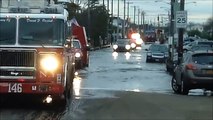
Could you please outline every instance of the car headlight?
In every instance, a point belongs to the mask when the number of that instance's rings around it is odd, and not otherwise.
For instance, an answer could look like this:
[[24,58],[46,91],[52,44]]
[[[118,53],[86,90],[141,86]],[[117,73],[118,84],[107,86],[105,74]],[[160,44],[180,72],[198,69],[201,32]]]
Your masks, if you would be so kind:
[[135,43],[131,43],[131,48],[135,48],[136,46],[136,44]]
[[125,47],[128,51],[131,47],[130,45],[125,45]]
[[168,53],[165,53],[164,56],[167,57],[168,57]]
[[147,56],[151,56],[152,54],[153,53],[149,52],[148,51]]
[[75,52],[75,57],[78,58],[82,55],[78,52],[76,54]]
[[113,49],[115,49],[115,51],[118,47],[118,45],[113,45]]
[[136,39],[136,44],[142,44],[143,40],[142,42],[142,39],[138,38],[140,39]]
[[40,65],[43,70],[48,71],[54,71],[58,68],[59,64],[59,62],[56,56],[54,55],[42,55],[40,62]]

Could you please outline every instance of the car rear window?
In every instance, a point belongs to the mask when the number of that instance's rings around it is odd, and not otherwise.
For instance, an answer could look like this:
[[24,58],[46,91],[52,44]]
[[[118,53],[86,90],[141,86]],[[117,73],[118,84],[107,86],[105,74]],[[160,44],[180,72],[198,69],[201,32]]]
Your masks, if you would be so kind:
[[201,64],[209,64],[213,65],[213,54],[209,54],[205,53],[207,54],[196,54],[192,56],[192,59],[194,63]]
[[198,42],[198,45],[207,45],[212,47],[213,46],[213,42]]

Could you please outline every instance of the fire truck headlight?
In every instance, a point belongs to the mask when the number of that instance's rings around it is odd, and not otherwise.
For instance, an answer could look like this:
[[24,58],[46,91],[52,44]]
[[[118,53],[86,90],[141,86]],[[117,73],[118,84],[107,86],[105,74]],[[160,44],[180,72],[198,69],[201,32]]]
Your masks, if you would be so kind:
[[76,54],[75,52],[75,57],[78,58],[82,55],[81,54],[77,52]]
[[50,56],[45,56],[41,59],[40,64],[43,70],[49,71],[53,71],[57,69],[59,65],[59,63],[56,57],[52,55],[48,55]]
[[130,50],[131,46],[130,45],[126,45],[125,48],[128,50]]

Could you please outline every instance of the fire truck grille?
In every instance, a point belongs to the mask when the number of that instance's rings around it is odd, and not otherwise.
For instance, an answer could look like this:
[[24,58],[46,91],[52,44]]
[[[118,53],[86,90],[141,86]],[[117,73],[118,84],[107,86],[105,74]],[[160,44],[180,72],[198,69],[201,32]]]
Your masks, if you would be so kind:
[[34,67],[35,61],[35,51],[10,51],[4,50],[6,51],[1,51],[0,54],[0,66],[10,66],[17,67],[15,66],[20,67]]

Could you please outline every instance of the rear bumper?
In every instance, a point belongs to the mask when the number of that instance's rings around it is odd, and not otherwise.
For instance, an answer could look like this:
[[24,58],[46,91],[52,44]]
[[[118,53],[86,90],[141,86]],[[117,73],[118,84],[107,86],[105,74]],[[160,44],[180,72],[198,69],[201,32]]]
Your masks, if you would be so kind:
[[185,76],[186,83],[187,83],[190,88],[204,88],[208,89],[213,90],[213,77],[198,77],[194,76],[192,73],[187,76]]
[[129,52],[130,50],[131,49],[128,50],[124,47],[119,47],[116,49],[114,49],[114,51],[119,52]]
[[158,61],[165,62],[165,61],[167,58],[163,56],[147,56],[147,59],[153,61]]
[[59,96],[63,94],[64,92],[64,88],[62,84],[45,83],[11,83],[3,82],[1,83],[0,84],[0,94],[27,94],[48,95],[59,95]]

